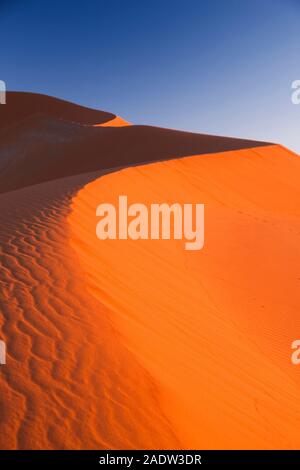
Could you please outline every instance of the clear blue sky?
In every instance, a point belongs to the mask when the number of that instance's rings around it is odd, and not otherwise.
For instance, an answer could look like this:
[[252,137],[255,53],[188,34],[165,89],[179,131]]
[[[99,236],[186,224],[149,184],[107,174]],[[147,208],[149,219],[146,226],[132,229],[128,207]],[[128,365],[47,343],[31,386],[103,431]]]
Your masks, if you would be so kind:
[[291,103],[291,82],[300,78],[300,0],[151,0],[77,1],[0,0],[0,34],[1,46],[0,79],[5,80],[9,89],[41,92],[116,113],[135,123],[142,123],[216,134],[246,137],[280,142],[300,153],[300,107]]

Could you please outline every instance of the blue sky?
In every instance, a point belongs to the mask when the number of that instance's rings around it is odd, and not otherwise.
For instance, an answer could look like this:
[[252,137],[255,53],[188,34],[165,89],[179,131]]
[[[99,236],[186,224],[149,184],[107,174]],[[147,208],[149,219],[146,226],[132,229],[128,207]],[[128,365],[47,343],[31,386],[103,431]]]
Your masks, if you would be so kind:
[[300,78],[300,0],[158,0],[99,1],[77,2],[66,0],[47,2],[13,0],[0,2],[0,34],[1,46],[0,79],[6,81],[8,89],[41,92],[116,113],[133,122],[222,135],[227,135],[280,142],[300,153],[300,107],[291,103],[291,82]]

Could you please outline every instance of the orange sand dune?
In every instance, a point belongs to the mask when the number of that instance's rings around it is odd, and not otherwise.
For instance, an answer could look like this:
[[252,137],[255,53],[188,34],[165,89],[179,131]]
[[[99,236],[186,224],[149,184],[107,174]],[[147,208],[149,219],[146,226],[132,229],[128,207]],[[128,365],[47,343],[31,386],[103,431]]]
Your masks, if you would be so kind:
[[[7,364],[0,367],[0,449],[178,448],[290,448],[299,447],[299,373],[290,361],[290,344],[300,335],[299,314],[299,182],[300,160],[282,147],[246,140],[189,133],[147,126],[129,125],[113,114],[86,108],[42,95],[9,92],[6,105],[0,108],[0,339],[7,342]],[[128,194],[130,202],[198,202],[206,204],[205,248],[199,252],[186,252],[181,241],[100,242],[95,236],[97,204],[114,201],[121,194]],[[125,166],[156,162],[119,171]]]
[[88,175],[63,179],[0,195],[0,213],[1,231],[0,236],[1,258],[0,283],[0,338],[7,343],[7,364],[0,367],[0,449],[72,449],[172,447],[178,446],[178,441],[158,402],[156,386],[151,376],[142,367],[119,339],[119,334],[112,328],[106,307],[93,299],[85,286],[85,276],[79,266],[78,258],[70,246],[70,233],[67,221],[71,199],[79,188],[96,175]]
[[[269,144],[248,140],[184,132],[148,126],[125,125],[121,118],[109,113],[88,109],[47,96],[29,93],[8,93],[6,106],[0,106],[0,193],[6,192],[50,180],[105,169],[125,167],[131,164],[137,164],[180,157],[187,155],[218,152],[260,146]],[[104,123],[108,122],[108,126],[94,125]]]
[[104,127],[122,127],[131,125],[131,123],[130,123],[119,116],[116,116],[115,118],[111,120],[101,124],[96,124],[95,127],[99,126]]
[[[147,373],[155,385],[161,409],[171,425],[182,447],[189,448],[282,448],[300,448],[299,426],[300,412],[299,390],[300,378],[298,369],[290,362],[291,342],[300,335],[300,291],[299,287],[300,269],[300,159],[279,145],[253,149],[187,158],[132,168],[102,177],[86,186],[73,200],[72,211],[68,219],[72,230],[71,243],[86,274],[86,286],[98,304],[94,317],[105,306],[108,321],[118,333],[121,343]],[[197,252],[184,251],[183,241],[115,240],[99,241],[95,234],[97,204],[104,202],[117,203],[119,194],[128,195],[129,203],[176,202],[205,203],[205,249]]]

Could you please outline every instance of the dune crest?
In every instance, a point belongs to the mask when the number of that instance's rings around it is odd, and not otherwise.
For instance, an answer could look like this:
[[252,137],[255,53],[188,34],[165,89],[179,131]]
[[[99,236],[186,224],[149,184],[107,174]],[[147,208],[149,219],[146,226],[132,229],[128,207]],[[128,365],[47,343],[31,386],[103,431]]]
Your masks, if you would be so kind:
[[[71,243],[85,272],[89,291],[107,310],[110,321],[119,333],[123,344],[148,372],[156,385],[161,406],[183,446],[187,448],[263,449],[299,448],[300,440],[298,429],[300,414],[298,370],[290,362],[290,344],[300,332],[300,299],[298,267],[300,263],[300,192],[298,184],[300,173],[300,159],[279,145],[178,159],[126,169],[100,178],[83,188],[74,199],[69,220],[72,232]],[[100,202],[116,203],[119,194],[126,194],[131,202],[149,204],[153,202],[205,203],[205,248],[199,252],[184,252],[181,241],[149,240],[98,240],[95,235],[95,209]]]
[[83,123],[90,125],[101,123],[114,119],[116,117],[114,114],[99,110],[89,108],[79,105],[57,98],[42,94],[26,92],[14,92],[8,91],[6,94],[6,105],[0,107],[0,130],[16,124],[29,117],[36,116],[42,116],[55,118],[64,121]]
[[100,126],[103,127],[123,127],[133,125],[119,116],[116,116],[116,117],[109,121],[99,124],[93,125],[96,127]]
[[191,133],[149,126],[124,125],[124,121],[113,114],[83,107],[48,96],[30,93],[8,92],[6,106],[0,106],[0,193],[10,191],[46,181],[101,170],[113,170],[133,164],[139,164],[196,154],[209,153],[260,146],[269,144],[250,140]]
[[[290,343],[299,335],[299,282],[299,159],[282,147],[256,141],[185,132],[155,127],[130,125],[114,114],[90,109],[43,95],[28,93],[8,93],[6,106],[0,106],[0,300],[0,337],[7,345],[7,364],[0,367],[0,447],[6,449],[225,448],[292,448],[298,446],[297,422],[299,418],[297,369],[290,363]],[[201,252],[186,252],[181,241],[99,241],[95,234],[96,223],[95,210],[100,202],[112,202],[121,194],[127,194],[130,202],[162,202],[205,203],[206,244]]]

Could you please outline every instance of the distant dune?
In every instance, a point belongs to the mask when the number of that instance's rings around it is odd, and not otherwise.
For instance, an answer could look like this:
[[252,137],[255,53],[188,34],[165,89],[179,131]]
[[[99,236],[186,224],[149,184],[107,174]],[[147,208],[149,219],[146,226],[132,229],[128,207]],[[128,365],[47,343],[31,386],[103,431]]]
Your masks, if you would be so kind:
[[[80,174],[97,170],[124,167],[128,165],[168,159],[189,155],[251,147],[268,144],[246,140],[204,135],[146,126],[123,126],[111,127],[111,122],[116,116],[100,111],[90,110],[42,95],[33,95],[32,111],[30,106],[32,94],[10,93],[7,99],[7,105],[0,107],[0,122],[3,128],[0,133],[0,193],[42,182],[67,176]],[[107,127],[94,125],[106,121]],[[19,119],[23,112],[23,119]]]
[[[41,95],[13,93],[8,96],[7,105],[0,107],[0,244],[1,256],[0,285],[0,338],[7,342],[7,364],[0,367],[0,449],[191,448],[299,448],[299,373],[290,361],[290,345],[299,333],[300,192],[299,187],[300,159],[283,147],[260,142],[188,133],[146,126],[129,125],[116,115],[85,108]],[[185,251],[181,241],[99,241],[95,235],[97,205],[102,202],[115,202],[119,194],[128,194],[129,202],[198,202],[205,204],[205,248],[198,252]]]
[[8,105],[0,108],[0,129],[16,124],[31,116],[47,116],[61,120],[82,123],[89,125],[101,124],[117,117],[113,114],[98,110],[88,108],[56,98],[45,95],[33,93],[15,92],[7,92],[6,100]]
[[131,123],[130,123],[119,116],[116,116],[116,117],[109,121],[105,122],[101,124],[95,124],[95,127],[101,126],[102,127],[122,127],[131,125]]

